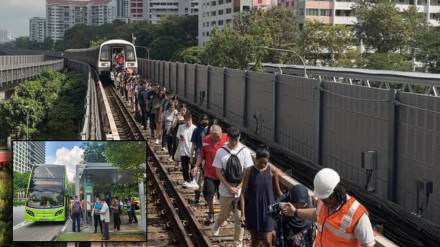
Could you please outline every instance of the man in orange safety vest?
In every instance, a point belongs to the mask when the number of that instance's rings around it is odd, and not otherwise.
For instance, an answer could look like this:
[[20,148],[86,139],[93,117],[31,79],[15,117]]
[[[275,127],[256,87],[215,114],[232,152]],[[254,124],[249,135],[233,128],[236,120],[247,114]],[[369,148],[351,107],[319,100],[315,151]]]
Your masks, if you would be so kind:
[[281,203],[282,213],[287,216],[303,218],[315,221],[317,228],[317,232],[314,244],[315,247],[373,247],[375,243],[374,235],[369,217],[366,208],[362,205],[353,197],[348,195],[340,182],[340,178],[337,172],[329,168],[324,168],[317,173],[314,179],[314,194],[318,199],[316,208],[311,208],[297,209],[290,203]]

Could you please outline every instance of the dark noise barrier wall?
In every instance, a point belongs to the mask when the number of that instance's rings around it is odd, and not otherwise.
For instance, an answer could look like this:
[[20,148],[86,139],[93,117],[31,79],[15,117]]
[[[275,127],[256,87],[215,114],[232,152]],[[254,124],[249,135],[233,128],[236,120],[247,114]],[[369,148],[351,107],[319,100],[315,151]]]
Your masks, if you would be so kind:
[[[409,211],[414,212],[438,224],[440,223],[440,132],[440,97],[436,97],[404,92],[324,81],[287,75],[263,73],[175,62],[144,60],[140,59],[141,75],[159,83],[177,95],[255,136],[260,140],[283,149],[322,167],[331,167],[338,171],[343,178],[363,188],[369,179],[369,186],[377,197],[397,203]],[[361,153],[367,151],[376,151],[377,165],[370,171],[362,167]]]

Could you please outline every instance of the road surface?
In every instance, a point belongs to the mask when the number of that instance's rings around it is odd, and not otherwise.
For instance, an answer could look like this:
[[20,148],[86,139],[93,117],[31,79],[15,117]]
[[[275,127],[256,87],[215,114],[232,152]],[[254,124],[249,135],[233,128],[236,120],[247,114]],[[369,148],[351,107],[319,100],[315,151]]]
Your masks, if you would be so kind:
[[24,221],[24,207],[23,206],[19,207],[13,207],[13,241],[52,241],[60,232],[64,225],[64,222],[35,222],[33,223]]

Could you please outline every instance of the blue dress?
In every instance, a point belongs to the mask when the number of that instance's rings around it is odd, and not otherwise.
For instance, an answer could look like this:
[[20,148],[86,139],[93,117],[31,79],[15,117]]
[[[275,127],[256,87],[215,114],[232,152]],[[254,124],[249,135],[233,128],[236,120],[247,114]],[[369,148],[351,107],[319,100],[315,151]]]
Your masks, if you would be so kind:
[[254,165],[251,169],[250,175],[248,183],[246,190],[245,205],[245,212],[246,228],[249,230],[253,230],[259,232],[270,232],[274,230],[274,220],[268,214],[268,206],[274,203],[273,178],[270,165],[265,170],[260,172]]

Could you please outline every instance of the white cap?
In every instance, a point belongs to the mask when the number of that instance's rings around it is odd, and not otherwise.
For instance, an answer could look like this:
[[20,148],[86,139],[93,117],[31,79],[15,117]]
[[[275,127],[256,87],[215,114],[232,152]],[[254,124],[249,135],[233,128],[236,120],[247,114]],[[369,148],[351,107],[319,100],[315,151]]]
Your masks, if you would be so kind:
[[328,168],[325,168],[321,170],[315,175],[314,182],[314,195],[318,197],[320,199],[325,199],[329,197],[333,192],[335,187],[337,186],[340,181],[340,177],[337,172],[332,169]]

